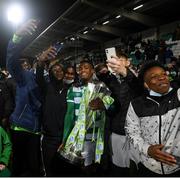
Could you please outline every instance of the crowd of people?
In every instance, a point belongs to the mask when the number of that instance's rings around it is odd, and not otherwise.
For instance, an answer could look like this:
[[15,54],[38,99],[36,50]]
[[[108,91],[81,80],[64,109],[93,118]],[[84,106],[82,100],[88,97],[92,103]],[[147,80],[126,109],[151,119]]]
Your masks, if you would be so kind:
[[16,31],[9,43],[7,51],[7,70],[0,73],[0,176],[117,176],[179,176],[180,171],[180,93],[179,89],[180,83],[179,72],[180,68],[178,59],[174,58],[173,54],[169,54],[169,60],[162,61],[160,57],[143,60],[138,66],[133,66],[127,55],[118,49],[115,56],[111,56],[111,58],[104,63],[100,63],[94,66],[93,62],[84,56],[77,67],[69,65],[63,66],[60,61],[56,59],[57,53],[56,48],[51,46],[40,54],[34,62],[32,67],[28,59],[21,56],[21,53],[28,43],[30,37],[37,28],[36,24],[36,20],[29,20]]

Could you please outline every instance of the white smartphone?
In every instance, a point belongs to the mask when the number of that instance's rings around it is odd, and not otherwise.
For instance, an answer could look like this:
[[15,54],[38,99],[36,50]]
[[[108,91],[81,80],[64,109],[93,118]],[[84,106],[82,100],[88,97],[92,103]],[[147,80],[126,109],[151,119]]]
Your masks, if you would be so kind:
[[[116,51],[115,47],[113,47],[105,49],[106,56],[107,58],[107,62],[112,60],[111,56],[112,58],[112,56],[116,56]],[[113,73],[115,72],[111,69],[113,68],[108,67],[108,70],[112,73]]]
[[111,56],[116,56],[116,52],[115,47],[113,47],[105,49],[105,53],[106,53],[107,60],[110,60],[111,58]]

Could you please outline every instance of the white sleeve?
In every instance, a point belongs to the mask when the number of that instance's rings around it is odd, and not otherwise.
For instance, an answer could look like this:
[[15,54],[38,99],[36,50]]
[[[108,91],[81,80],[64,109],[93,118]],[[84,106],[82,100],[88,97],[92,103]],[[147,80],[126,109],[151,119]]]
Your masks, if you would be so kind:
[[140,120],[138,116],[137,116],[131,103],[130,103],[127,114],[126,118],[126,122],[125,127],[126,134],[130,140],[130,141],[134,146],[134,147],[138,149],[140,153],[142,153],[147,156],[148,156],[148,154],[147,152],[150,145],[151,144],[146,143],[141,135],[142,135],[141,131]]
[[179,102],[180,100],[180,87],[177,91],[177,95]]

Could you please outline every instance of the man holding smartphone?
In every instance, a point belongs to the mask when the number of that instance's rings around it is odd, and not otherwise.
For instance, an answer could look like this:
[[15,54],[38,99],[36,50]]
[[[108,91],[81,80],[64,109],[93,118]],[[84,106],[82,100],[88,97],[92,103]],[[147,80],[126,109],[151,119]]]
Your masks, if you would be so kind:
[[110,140],[110,148],[112,149],[111,156],[112,154],[111,160],[112,158],[112,175],[110,176],[129,176],[129,171],[130,161],[128,148],[127,150],[125,146],[126,140],[125,132],[124,128],[127,111],[130,101],[140,94],[140,91],[138,87],[138,82],[137,78],[131,70],[129,69],[130,63],[126,54],[122,53],[118,52],[120,53],[116,53],[116,56],[111,56],[111,58],[107,60],[107,66],[112,69],[115,74],[115,75],[110,72],[102,73],[100,73],[96,76],[105,83],[112,93],[112,96],[115,100],[115,111],[113,112],[112,113],[110,121],[110,133],[111,131]]
[[40,176],[40,142],[41,120],[40,121],[41,113],[41,94],[35,78],[34,72],[30,70],[27,70],[21,66],[21,54],[23,50],[30,41],[30,36],[37,30],[36,21],[31,19],[18,28],[9,43],[7,51],[7,68],[12,77],[15,81],[17,85],[16,90],[16,96],[15,98],[16,106],[13,112],[10,117],[11,136],[13,147],[12,172],[12,176],[18,177],[19,176],[28,176],[26,177]]

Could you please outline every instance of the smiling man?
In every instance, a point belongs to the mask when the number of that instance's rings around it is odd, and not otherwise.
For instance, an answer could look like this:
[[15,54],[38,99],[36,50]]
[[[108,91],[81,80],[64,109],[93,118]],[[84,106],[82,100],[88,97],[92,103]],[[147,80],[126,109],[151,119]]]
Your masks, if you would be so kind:
[[180,89],[174,89],[170,86],[170,82],[165,70],[162,65],[155,61],[150,61],[142,67],[139,76],[140,80],[143,82],[144,86],[148,91],[149,93],[136,99],[131,102],[128,111],[126,121],[126,132],[131,141],[135,147],[139,150],[140,154],[140,162],[138,166],[139,170],[139,176],[166,176],[164,175],[173,176],[178,176],[180,173],[180,165],[179,161],[180,151],[180,109]]
[[[59,148],[64,151],[68,155],[73,152],[73,155],[77,155],[76,157],[82,158],[83,162],[82,161],[81,167],[89,177],[96,173],[96,167],[95,163],[100,163],[102,155],[104,152],[104,134],[105,114],[105,110],[115,101],[106,93],[102,93],[106,91],[99,92],[98,86],[100,87],[99,83],[95,84],[92,79],[94,72],[94,68],[92,63],[88,60],[81,60],[79,67],[79,77],[81,81],[81,86],[73,86],[69,88],[67,96],[67,110],[65,118],[63,141],[63,143]],[[76,159],[71,160],[69,155],[67,158],[71,162]],[[80,164],[80,161],[76,161],[76,163]],[[91,97],[95,95],[97,97]]]

